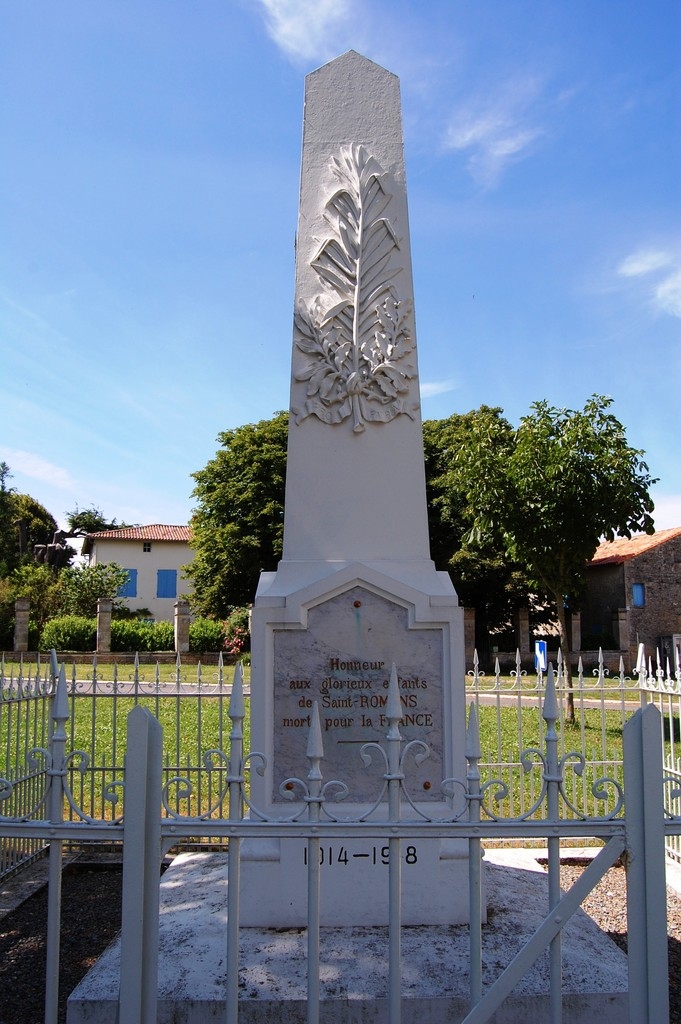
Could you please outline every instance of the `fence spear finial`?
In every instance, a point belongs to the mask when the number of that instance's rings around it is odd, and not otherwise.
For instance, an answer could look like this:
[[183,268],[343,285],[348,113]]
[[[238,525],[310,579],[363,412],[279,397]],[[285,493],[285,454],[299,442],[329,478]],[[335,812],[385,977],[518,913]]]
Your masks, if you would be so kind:
[[310,722],[310,732],[308,737],[308,741],[306,755],[311,761],[320,761],[324,755],[322,734],[317,700],[313,705]]
[[[59,664],[55,648],[50,649],[50,674],[53,687],[56,685],[59,674]],[[4,660],[3,662],[3,669],[4,667]]]
[[65,670],[63,662],[59,669],[52,711],[52,717],[54,724],[53,740],[66,740],[65,724],[69,719],[69,713],[67,689]]
[[645,673],[646,667],[645,646],[643,643],[639,643],[638,647],[637,660],[635,670],[638,675]]
[[553,666],[552,662],[549,662],[546,680],[546,685],[542,712],[542,716],[549,726],[557,721],[559,714],[556,692],[555,680]]
[[235,666],[231,695],[229,705],[229,716],[233,721],[238,720],[242,720],[245,716],[245,709],[243,693],[243,671],[241,662],[237,662]]
[[482,756],[480,741],[479,722],[476,704],[473,700],[469,706],[469,713],[466,731],[466,739],[465,754],[468,761],[479,760]]
[[387,709],[387,719],[399,721],[402,717],[402,708],[399,691],[398,677],[395,663],[393,662],[391,668],[388,696]]

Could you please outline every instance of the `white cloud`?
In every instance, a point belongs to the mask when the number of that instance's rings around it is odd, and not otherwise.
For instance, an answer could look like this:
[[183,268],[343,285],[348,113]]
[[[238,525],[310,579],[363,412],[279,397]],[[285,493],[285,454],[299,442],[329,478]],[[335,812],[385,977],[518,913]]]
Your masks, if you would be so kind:
[[456,389],[458,385],[455,380],[450,379],[441,381],[429,382],[424,382],[420,383],[420,393],[423,400],[434,396],[452,391]]
[[268,33],[279,48],[292,59],[323,59],[337,54],[337,46],[334,42],[335,34],[347,23],[352,12],[353,0],[259,0],[264,12]]
[[534,77],[508,83],[499,89],[499,96],[491,100],[472,100],[467,109],[458,110],[451,119],[444,137],[445,149],[469,152],[468,170],[476,182],[486,188],[494,187],[509,164],[529,155],[533,143],[545,133],[541,127],[532,124],[529,109],[537,100],[542,84]]
[[681,318],[681,269],[677,269],[658,284],[655,290],[655,298],[660,309],[671,315]]
[[67,470],[48,461],[33,453],[15,449],[5,448],[0,448],[0,455],[9,465],[11,471],[20,473],[29,478],[43,482],[65,490],[72,490],[75,486],[75,482]]
[[617,268],[618,274],[623,277],[632,278],[652,278],[646,284],[648,288],[648,296],[654,307],[667,314],[681,318],[681,260],[664,249],[642,249],[636,251],[624,259]]
[[666,252],[658,250],[640,250],[627,257],[617,269],[619,274],[627,277],[644,275],[668,266],[673,258]]

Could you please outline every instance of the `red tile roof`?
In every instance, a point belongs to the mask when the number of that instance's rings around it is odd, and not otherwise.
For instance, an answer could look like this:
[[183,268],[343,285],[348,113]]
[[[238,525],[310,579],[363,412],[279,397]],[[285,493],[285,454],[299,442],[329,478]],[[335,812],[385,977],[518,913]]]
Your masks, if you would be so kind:
[[681,536],[681,527],[658,531],[651,535],[643,534],[635,536],[630,539],[624,538],[618,538],[611,542],[605,541],[600,544],[589,565],[620,564],[669,541]]
[[189,542],[191,534],[190,526],[174,525],[152,524],[154,525],[125,527],[91,533],[86,535],[91,544],[99,540],[146,541],[156,541]]

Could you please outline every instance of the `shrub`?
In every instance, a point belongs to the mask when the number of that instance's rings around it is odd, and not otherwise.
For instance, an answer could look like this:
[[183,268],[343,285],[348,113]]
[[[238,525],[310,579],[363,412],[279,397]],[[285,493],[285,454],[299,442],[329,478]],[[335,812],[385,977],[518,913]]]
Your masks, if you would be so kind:
[[249,610],[246,606],[233,609],[225,623],[225,642],[224,647],[227,653],[238,656],[250,651]]
[[0,650],[7,651],[12,651],[14,642],[14,618],[0,615]]
[[52,618],[44,626],[40,635],[40,650],[48,650],[53,648],[57,651],[80,651],[87,652],[96,650],[96,619],[73,615]]
[[189,650],[193,653],[200,653],[220,651],[224,649],[225,638],[224,624],[216,620],[205,618],[198,618],[189,625]]
[[165,621],[154,622],[152,629],[152,650],[157,651],[173,651],[175,646],[174,625],[172,623]]
[[28,637],[28,646],[29,650],[37,650],[39,649],[41,629],[40,625],[34,618],[29,618]]
[[0,648],[3,650],[12,650],[13,645],[14,625],[14,595],[12,587],[7,577],[0,580]]
[[111,645],[112,651],[121,652],[144,652],[168,650],[174,650],[174,630],[172,624],[166,622],[150,623],[138,620],[128,619],[111,620]]
[[133,620],[111,620],[111,650],[117,652],[138,652],[151,650],[151,624]]

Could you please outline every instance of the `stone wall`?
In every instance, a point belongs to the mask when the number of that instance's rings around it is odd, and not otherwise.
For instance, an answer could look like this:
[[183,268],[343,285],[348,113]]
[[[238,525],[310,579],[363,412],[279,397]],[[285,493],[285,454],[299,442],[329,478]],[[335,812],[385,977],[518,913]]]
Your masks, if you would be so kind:
[[[658,645],[660,636],[681,634],[681,538],[674,538],[624,563],[624,578],[629,621],[628,642],[630,651],[635,653],[638,643],[644,643],[649,654],[653,655]],[[639,608],[633,606],[632,588],[635,583],[643,584],[645,591],[645,605]]]

